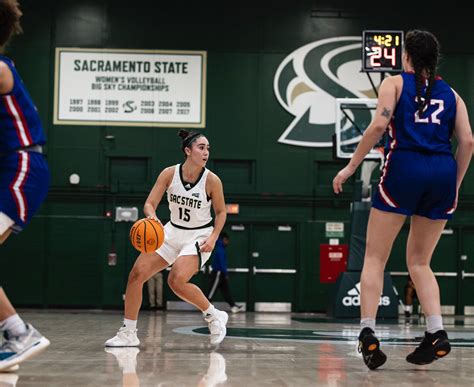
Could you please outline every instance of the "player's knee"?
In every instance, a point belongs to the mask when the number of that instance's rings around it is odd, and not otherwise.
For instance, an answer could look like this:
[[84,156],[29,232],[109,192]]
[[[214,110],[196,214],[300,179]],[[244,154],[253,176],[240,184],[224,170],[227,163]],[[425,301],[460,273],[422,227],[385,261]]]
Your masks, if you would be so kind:
[[167,280],[167,282],[170,288],[173,289],[177,286],[178,286],[179,282],[179,281],[176,276],[170,274]]
[[133,267],[133,268],[129,275],[128,280],[129,283],[145,283],[149,274],[146,271],[139,267]]
[[407,263],[408,270],[412,278],[417,277],[417,273],[423,272],[428,268],[430,267],[428,262],[424,260],[414,260],[412,261]]
[[184,279],[177,275],[170,274],[167,281],[170,288],[174,290],[179,290],[185,283]]

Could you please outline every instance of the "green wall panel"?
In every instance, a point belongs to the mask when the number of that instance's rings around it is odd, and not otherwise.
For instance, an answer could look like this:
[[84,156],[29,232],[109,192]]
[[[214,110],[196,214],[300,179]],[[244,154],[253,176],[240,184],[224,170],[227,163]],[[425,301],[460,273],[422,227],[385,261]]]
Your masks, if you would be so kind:
[[104,252],[103,223],[94,219],[82,219],[58,219],[50,223],[49,234],[47,240],[49,245],[53,247],[49,252],[47,266],[47,303],[51,306],[87,306],[91,307],[101,305],[101,288],[102,268],[100,264]]
[[20,235],[11,235],[7,243],[0,246],[0,284],[4,289],[13,304],[20,306],[42,306],[45,301],[45,293],[47,282],[45,268],[47,264],[47,255],[52,247],[47,244],[47,237],[49,233],[48,220],[40,217],[35,217],[31,222],[27,228]]

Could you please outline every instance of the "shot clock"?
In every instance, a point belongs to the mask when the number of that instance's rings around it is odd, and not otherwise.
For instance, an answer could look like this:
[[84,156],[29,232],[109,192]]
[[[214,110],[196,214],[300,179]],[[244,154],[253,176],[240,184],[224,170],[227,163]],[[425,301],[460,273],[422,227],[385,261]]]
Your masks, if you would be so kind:
[[403,70],[402,65],[403,31],[386,31],[364,30],[362,40],[362,71],[369,72],[400,72]]

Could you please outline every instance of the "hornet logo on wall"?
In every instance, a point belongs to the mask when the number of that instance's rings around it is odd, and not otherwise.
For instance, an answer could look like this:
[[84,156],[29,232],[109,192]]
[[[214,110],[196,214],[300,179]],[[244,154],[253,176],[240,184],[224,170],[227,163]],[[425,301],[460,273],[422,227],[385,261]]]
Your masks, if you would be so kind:
[[[309,147],[332,147],[332,136],[335,131],[336,107],[335,98],[375,98],[375,94],[366,74],[362,73],[361,52],[362,46],[361,37],[348,36],[324,39],[308,44],[297,49],[284,59],[277,69],[274,80],[274,90],[277,100],[283,108],[295,117],[280,137],[277,142],[294,145]],[[381,82],[373,79],[375,87]]]

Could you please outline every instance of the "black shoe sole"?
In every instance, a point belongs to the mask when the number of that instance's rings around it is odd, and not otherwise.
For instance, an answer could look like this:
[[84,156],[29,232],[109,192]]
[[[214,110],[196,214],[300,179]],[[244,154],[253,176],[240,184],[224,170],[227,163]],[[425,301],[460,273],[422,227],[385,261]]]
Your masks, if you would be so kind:
[[448,355],[451,351],[451,347],[449,342],[445,341],[437,344],[434,347],[431,351],[430,358],[421,360],[422,359],[410,359],[409,357],[410,355],[407,356],[406,361],[413,364],[420,365],[425,365],[430,364],[434,361],[444,357]]
[[380,344],[378,339],[374,336],[366,336],[363,343],[361,340],[359,346],[366,349],[362,349],[362,355],[364,362],[369,369],[373,370],[381,366],[385,363],[387,359],[385,354],[380,350]]

